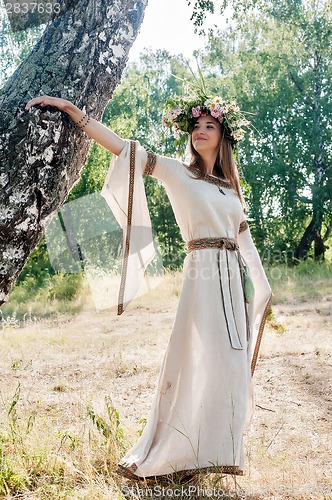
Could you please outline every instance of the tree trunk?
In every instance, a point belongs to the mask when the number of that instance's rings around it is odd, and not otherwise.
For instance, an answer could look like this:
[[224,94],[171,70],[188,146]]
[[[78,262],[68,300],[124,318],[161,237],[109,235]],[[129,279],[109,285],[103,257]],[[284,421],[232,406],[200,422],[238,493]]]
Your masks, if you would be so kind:
[[323,127],[323,117],[321,100],[323,92],[323,76],[322,69],[323,59],[319,51],[315,49],[314,54],[314,68],[313,66],[314,77],[313,121],[312,119],[313,132],[313,161],[312,170],[314,174],[314,184],[311,189],[312,193],[312,218],[302,237],[300,242],[294,253],[295,260],[305,259],[312,243],[315,242],[314,254],[316,260],[323,260],[325,249],[323,236],[321,234],[324,215],[324,204],[327,200],[326,187],[327,174],[328,166],[325,160],[326,146],[324,142]]
[[316,234],[316,236],[314,242],[314,257],[316,261],[324,261],[325,255],[325,246],[323,238],[320,234]]
[[321,220],[320,224],[314,216],[310,222],[305,231],[298,246],[297,247],[294,252],[294,261],[297,262],[306,258],[309,251],[312,243],[317,237],[317,235],[320,235],[321,225]]
[[89,149],[90,139],[63,113],[51,108],[34,108],[29,114],[23,110],[29,98],[44,94],[63,97],[70,100],[94,118],[99,120],[119,80],[128,58],[128,53],[136,37],[142,21],[147,0],[80,0],[70,9],[50,23],[40,40],[30,54],[0,91],[0,259],[0,305],[5,301],[12,286],[33,249],[39,241],[52,215],[65,200],[72,186],[78,179]]
[[[325,247],[323,238],[321,234],[322,230],[322,226],[324,213],[323,202],[316,196],[314,196],[313,203],[313,209],[312,218],[303,235],[299,244],[294,252],[294,258],[295,262],[299,261],[306,258],[311,246],[314,241],[315,243],[315,250],[314,248],[315,259],[319,260],[323,260],[324,258]],[[320,192],[317,190],[318,194]]]

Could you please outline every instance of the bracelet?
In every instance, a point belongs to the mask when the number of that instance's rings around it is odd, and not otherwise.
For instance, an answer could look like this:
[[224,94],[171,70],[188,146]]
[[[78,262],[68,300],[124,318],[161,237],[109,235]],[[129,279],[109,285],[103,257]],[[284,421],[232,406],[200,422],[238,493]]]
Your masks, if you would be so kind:
[[[77,123],[78,126],[83,129],[85,127],[86,127],[90,120],[90,118],[86,113]],[[85,121],[83,120],[86,120],[85,123],[83,123],[81,126],[81,122]]]
[[90,120],[90,116],[89,118],[87,114],[86,116],[87,120],[86,121],[81,127],[82,129],[87,126]]
[[80,123],[84,121],[84,119],[88,116],[86,114],[84,115],[83,116],[77,123],[77,125],[81,126],[80,125]]

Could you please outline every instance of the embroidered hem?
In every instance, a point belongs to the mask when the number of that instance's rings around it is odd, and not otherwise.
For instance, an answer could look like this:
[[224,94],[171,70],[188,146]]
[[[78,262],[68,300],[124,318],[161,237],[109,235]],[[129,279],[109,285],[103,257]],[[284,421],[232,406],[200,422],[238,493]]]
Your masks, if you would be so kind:
[[135,481],[148,481],[174,483],[196,477],[201,474],[217,473],[244,476],[244,471],[237,466],[231,466],[227,465],[221,466],[211,466],[193,469],[183,470],[168,474],[163,475],[142,477],[135,474],[134,471],[137,470],[137,465],[133,464],[130,466],[125,466],[121,464],[118,464],[116,472],[126,478]]

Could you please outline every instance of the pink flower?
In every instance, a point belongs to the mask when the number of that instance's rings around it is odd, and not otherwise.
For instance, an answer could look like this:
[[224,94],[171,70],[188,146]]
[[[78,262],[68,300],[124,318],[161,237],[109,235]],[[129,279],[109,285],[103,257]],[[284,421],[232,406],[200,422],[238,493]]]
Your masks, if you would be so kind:
[[165,118],[166,117],[162,116],[162,125],[166,127],[168,127],[168,125],[165,120]]
[[168,111],[167,115],[167,119],[171,122],[172,122],[182,113],[182,109],[179,107],[177,108],[173,108]]
[[220,105],[213,107],[210,110],[211,116],[215,118],[219,118],[222,117],[222,111]]
[[201,116],[201,107],[199,106],[197,106],[192,108],[192,116],[196,118],[199,118],[197,117]]

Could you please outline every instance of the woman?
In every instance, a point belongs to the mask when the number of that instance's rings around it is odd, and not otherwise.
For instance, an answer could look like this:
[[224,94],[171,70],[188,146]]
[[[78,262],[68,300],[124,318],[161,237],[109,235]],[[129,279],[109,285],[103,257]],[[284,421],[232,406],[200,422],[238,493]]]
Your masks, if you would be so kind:
[[[167,102],[163,123],[190,137],[191,162],[186,164],[174,159],[148,153],[136,142],[123,140],[105,126],[89,117],[68,101],[43,95],[31,100],[26,107],[51,105],[66,112],[87,134],[114,154],[102,193],[124,230],[124,264],[119,303],[120,314],[133,297],[146,267],[153,257],[153,249],[142,175],[151,175],[163,182],[184,239],[189,246],[183,269],[184,280],[174,326],[166,352],[148,422],[139,440],[120,462],[119,472],[132,479],[168,477],[180,472],[186,477],[195,472],[219,472],[242,475],[244,466],[243,432],[251,422],[253,411],[252,377],[267,311],[270,305],[271,291],[245,219],[239,177],[233,154],[234,149],[244,134],[243,127],[249,125],[235,103],[226,101],[216,96],[212,98],[202,94]],[[244,261],[250,270],[255,288],[254,299],[246,279]]]

